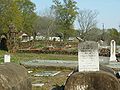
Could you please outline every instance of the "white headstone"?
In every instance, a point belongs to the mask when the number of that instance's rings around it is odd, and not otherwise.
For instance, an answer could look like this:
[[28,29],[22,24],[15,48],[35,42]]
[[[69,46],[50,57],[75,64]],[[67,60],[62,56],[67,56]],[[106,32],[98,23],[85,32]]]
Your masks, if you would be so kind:
[[85,41],[87,42],[83,42],[78,45],[78,65],[79,63],[78,67],[80,68],[78,68],[79,72],[88,71],[99,71],[99,61],[98,48],[98,44],[96,42],[90,41]]
[[4,63],[9,62],[10,62],[10,55],[6,54],[4,56]]
[[111,40],[111,46],[110,57],[110,61],[116,61],[116,42],[113,40]]

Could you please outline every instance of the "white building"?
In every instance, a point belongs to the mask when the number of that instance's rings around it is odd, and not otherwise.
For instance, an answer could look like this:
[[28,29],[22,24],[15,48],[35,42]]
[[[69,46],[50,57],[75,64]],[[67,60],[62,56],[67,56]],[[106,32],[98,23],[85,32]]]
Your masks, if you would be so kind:
[[49,40],[54,41],[60,41],[60,37],[49,37]]

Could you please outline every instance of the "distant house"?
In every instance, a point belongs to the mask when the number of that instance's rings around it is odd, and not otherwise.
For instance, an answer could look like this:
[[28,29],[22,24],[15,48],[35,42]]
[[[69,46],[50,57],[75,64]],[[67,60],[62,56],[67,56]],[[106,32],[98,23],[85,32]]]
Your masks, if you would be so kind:
[[[21,40],[21,42],[26,42],[30,41],[34,39],[33,36],[29,37],[26,33],[24,33],[19,37]],[[45,40],[47,38],[45,36],[37,35],[35,38],[35,40]],[[60,41],[60,37],[49,37],[49,40],[52,41]]]
[[28,42],[30,40],[28,35],[25,33],[24,33],[19,36],[19,37],[22,43],[23,42]]
[[49,40],[54,41],[60,41],[60,37],[49,37]]
[[29,38],[27,34],[26,33],[24,33],[21,35],[20,36],[19,38],[21,39],[21,42],[27,42]]
[[36,38],[34,39],[39,40],[45,40],[45,37],[43,36],[36,36]]

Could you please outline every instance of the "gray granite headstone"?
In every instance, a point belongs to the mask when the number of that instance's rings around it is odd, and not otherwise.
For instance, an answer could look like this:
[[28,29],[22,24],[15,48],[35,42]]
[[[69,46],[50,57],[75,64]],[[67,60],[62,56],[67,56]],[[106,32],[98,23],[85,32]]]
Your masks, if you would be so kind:
[[78,68],[79,66],[78,70],[79,72],[88,71],[99,71],[99,59],[98,50],[98,46],[97,42],[91,41],[87,41],[85,42],[79,43],[78,48]]

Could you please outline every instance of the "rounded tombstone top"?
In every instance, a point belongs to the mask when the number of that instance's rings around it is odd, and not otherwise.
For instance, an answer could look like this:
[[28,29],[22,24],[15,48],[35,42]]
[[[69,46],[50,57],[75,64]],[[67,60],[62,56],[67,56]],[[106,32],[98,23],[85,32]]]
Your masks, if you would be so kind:
[[111,40],[111,44],[115,44],[116,43],[115,40]]
[[111,42],[115,42],[115,40],[111,40]]
[[98,50],[98,43],[93,41],[84,41],[86,42],[79,43],[78,47],[80,48],[78,49],[82,51],[83,50]]
[[100,71],[101,72],[77,72],[71,75],[66,82],[65,87],[65,89],[63,90],[119,90],[120,88],[120,84],[118,80],[117,81],[116,77],[109,73],[104,72]]

